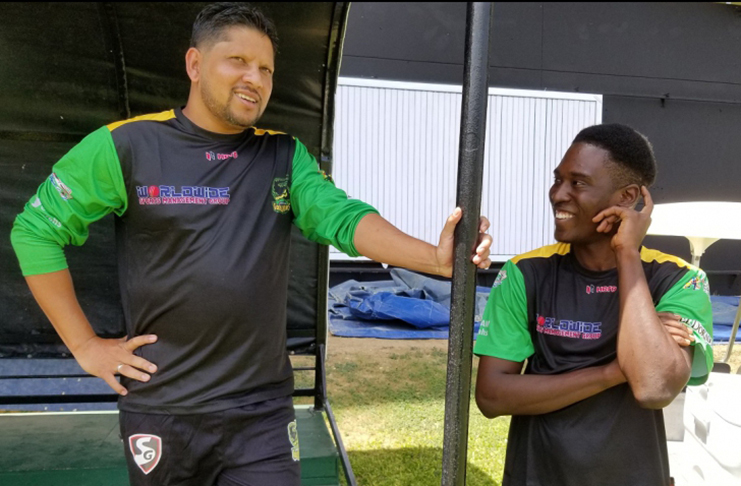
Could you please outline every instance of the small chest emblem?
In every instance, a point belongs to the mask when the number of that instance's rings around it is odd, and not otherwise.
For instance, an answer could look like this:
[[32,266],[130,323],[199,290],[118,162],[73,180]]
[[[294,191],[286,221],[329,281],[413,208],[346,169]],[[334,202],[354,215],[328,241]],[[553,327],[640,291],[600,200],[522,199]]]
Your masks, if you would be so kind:
[[586,285],[586,294],[610,293],[615,293],[619,290],[617,286],[604,286]]
[[237,159],[239,154],[235,151],[229,153],[216,153],[212,151],[209,151],[205,153],[207,161],[222,161],[232,159]]
[[272,183],[271,192],[273,199],[273,208],[276,213],[283,214],[288,213],[291,209],[289,187],[288,177],[279,178],[279,177],[274,179]]

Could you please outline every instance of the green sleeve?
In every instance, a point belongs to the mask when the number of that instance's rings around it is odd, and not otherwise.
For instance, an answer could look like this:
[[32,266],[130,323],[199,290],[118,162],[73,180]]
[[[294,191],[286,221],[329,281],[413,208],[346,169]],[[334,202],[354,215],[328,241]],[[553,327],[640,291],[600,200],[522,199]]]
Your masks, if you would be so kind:
[[350,256],[359,256],[353,241],[356,227],[362,218],[369,213],[379,213],[372,206],[355,199],[349,199],[346,193],[335,186],[333,182],[321,172],[315,159],[301,142],[297,140],[293,163],[293,169],[290,193],[292,208],[295,217],[294,221],[306,238],[319,243],[332,245]]
[[713,367],[712,336],[712,306],[709,295],[709,288],[706,274],[701,269],[691,266],[686,275],[664,294],[656,307],[657,312],[671,312],[680,316],[683,323],[693,332],[695,340],[692,344],[694,348],[694,354],[691,377],[689,381],[689,385],[699,385],[706,381]]
[[24,276],[54,272],[68,268],[62,247],[69,244],[82,245],[88,237],[88,226],[111,212],[121,215],[127,210],[127,200],[125,186],[119,160],[110,132],[107,127],[102,127],[89,135],[73,148],[53,166],[52,173],[39,187],[37,192],[24,207],[24,211],[16,217],[11,234],[11,241],[19,261]]
[[520,363],[534,354],[534,349],[528,326],[527,300],[523,275],[517,266],[509,260],[500,271],[492,288],[477,337],[474,349],[474,353],[478,355],[485,355]]

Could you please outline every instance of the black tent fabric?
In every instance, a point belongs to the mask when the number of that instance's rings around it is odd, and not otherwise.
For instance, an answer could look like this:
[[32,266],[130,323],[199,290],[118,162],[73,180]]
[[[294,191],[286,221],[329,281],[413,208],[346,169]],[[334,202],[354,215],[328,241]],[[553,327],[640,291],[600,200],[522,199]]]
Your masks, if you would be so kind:
[[[57,357],[70,355],[32,298],[19,269],[8,238],[13,221],[37,187],[49,174],[52,165],[81,138],[104,124],[146,113],[157,112],[185,105],[190,84],[184,68],[184,55],[188,47],[192,22],[205,3],[162,3],[0,3],[0,311],[0,357]],[[323,170],[331,170],[331,149],[333,98],[348,3],[256,3],[275,21],[280,39],[272,99],[258,127],[282,130],[299,138],[322,163]],[[111,337],[124,335],[114,250],[113,220],[110,216],[91,226],[90,238],[82,248],[67,247],[66,252],[80,302],[98,335]],[[293,236],[288,311],[289,345],[311,345],[317,325],[326,327],[327,250],[307,241],[296,230]]]

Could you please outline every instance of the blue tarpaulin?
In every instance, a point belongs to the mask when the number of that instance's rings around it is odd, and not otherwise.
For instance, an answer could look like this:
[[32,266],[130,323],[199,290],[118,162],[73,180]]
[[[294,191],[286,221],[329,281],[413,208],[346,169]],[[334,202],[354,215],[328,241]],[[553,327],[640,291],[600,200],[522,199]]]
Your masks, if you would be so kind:
[[[713,311],[713,337],[714,343],[725,343],[729,342],[732,325],[739,305],[739,296],[711,296]],[[735,342],[741,342],[741,335],[737,334]]]
[[[448,339],[451,283],[429,278],[404,269],[391,269],[390,274],[392,280],[365,282],[350,280],[329,289],[329,329],[333,335],[347,337],[367,337],[393,339]],[[739,296],[712,296],[714,343],[729,342],[731,329],[739,303]],[[489,287],[477,287],[475,325],[476,333],[490,292]],[[741,334],[735,340],[741,343]]]
[[[392,269],[390,273],[392,280],[365,282],[350,280],[329,289],[329,328],[332,335],[348,337],[368,337],[394,339],[448,339],[451,287],[450,283],[429,278],[404,269]],[[488,287],[477,287],[475,321],[476,332],[490,291]]]

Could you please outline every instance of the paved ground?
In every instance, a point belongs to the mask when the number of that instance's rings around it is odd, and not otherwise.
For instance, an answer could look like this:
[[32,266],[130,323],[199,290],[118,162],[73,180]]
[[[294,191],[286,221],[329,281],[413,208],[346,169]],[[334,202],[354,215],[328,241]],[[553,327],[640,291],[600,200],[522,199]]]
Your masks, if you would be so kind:
[[[675,486],[741,486],[741,477],[736,469],[733,476],[698,441],[691,432],[685,429],[683,423],[677,420],[685,414],[679,415],[681,408],[673,404],[665,409],[665,420],[667,431],[670,472],[675,479]],[[737,442],[741,431],[738,427],[724,421],[720,416],[714,413],[707,416],[710,420],[705,430],[709,438],[708,443],[715,443],[717,448],[719,438],[723,437],[728,443],[723,445],[732,448]],[[733,382],[722,382],[717,379],[711,386],[711,394],[737,391]],[[695,409],[691,411],[693,417],[705,417],[707,410],[698,407],[697,397],[694,396]],[[737,393],[729,393],[728,398],[734,405],[738,405]],[[697,433],[697,420],[695,420],[695,433]],[[684,402],[683,393],[679,401]],[[725,457],[724,461],[728,464],[729,458]],[[704,429],[700,427],[700,434]],[[741,454],[740,450],[735,454]],[[730,451],[726,448],[724,452]]]
[[683,474],[685,465],[688,459],[684,453],[684,441],[668,441],[668,447],[670,467],[670,472],[675,481],[675,486],[697,486],[691,484],[688,478]]

